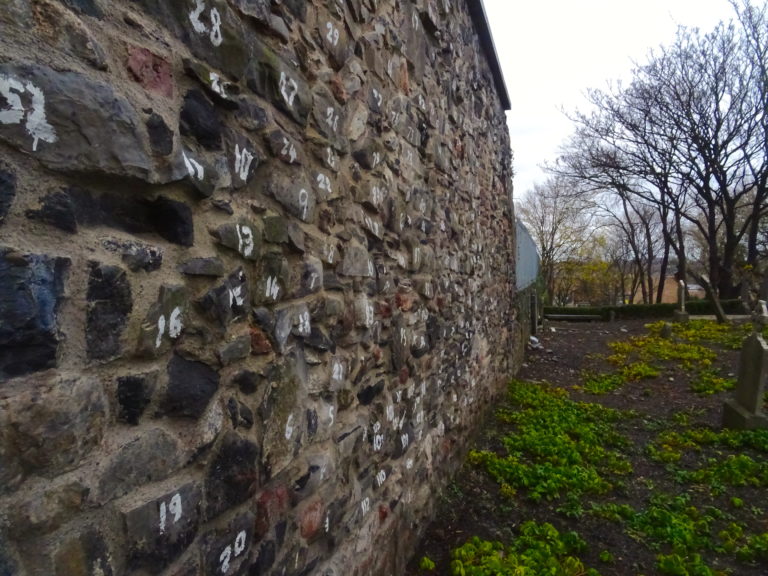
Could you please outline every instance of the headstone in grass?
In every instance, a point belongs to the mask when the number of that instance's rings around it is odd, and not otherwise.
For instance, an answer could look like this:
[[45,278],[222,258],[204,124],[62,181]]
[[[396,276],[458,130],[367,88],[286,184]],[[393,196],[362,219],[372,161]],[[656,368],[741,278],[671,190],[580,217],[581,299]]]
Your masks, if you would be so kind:
[[674,322],[687,322],[689,319],[689,315],[685,307],[686,284],[684,280],[680,279],[678,283],[677,300],[678,298],[678,309],[674,310],[673,316]]
[[764,397],[768,375],[768,346],[762,336],[763,329],[768,323],[768,311],[765,300],[760,300],[753,316],[753,333],[745,339],[741,350],[737,384],[732,398],[724,402],[723,415],[723,426],[728,428],[743,429],[768,428],[768,416],[763,412]]

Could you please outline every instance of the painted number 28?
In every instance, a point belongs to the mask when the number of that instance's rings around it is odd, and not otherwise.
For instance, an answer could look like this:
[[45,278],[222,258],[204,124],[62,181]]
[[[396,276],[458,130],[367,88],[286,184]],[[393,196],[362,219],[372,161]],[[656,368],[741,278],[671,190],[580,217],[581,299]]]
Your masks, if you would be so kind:
[[210,28],[200,20],[200,16],[202,15],[206,8],[204,0],[194,0],[195,6],[194,10],[189,15],[189,19],[195,31],[199,34],[204,34],[209,33],[211,43],[215,46],[220,46],[223,40],[221,29],[221,16],[219,12],[215,7],[210,9]]

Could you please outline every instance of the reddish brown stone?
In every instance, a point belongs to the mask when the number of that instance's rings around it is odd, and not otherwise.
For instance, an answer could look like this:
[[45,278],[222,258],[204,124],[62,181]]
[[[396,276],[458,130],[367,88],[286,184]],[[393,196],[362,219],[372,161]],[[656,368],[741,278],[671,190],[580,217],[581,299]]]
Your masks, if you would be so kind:
[[271,344],[266,334],[258,327],[250,327],[251,343],[251,355],[264,355],[272,353],[273,349]]
[[406,293],[400,292],[395,295],[395,304],[400,311],[406,312],[411,311],[418,297],[415,293],[410,292]]
[[316,501],[305,509],[302,514],[300,522],[300,527],[301,535],[305,540],[310,541],[316,537],[322,526],[324,507],[321,501]]
[[386,505],[382,504],[380,504],[378,509],[379,519],[382,524],[388,517],[389,513],[389,509]]
[[408,380],[410,376],[409,370],[407,366],[405,366],[400,369],[398,376],[399,376],[399,380],[401,384],[405,384]]
[[289,504],[289,496],[288,491],[285,487],[281,486],[274,489],[264,491],[257,499],[257,519],[255,523],[255,532],[254,536],[256,540],[262,539],[273,525],[277,523],[286,514]]
[[129,46],[127,67],[134,79],[145,89],[158,93],[166,97],[171,98],[174,92],[174,84],[171,66],[167,61],[151,52],[145,48],[136,46]]

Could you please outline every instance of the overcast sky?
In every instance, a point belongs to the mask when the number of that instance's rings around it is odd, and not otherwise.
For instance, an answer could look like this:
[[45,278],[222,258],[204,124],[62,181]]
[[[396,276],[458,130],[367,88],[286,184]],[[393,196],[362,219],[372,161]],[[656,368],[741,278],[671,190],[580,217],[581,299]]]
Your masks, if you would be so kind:
[[733,11],[727,0],[483,0],[511,102],[511,111],[507,113],[514,158],[515,180],[515,198],[520,198],[537,182],[542,182],[547,178],[538,165],[557,158],[558,148],[572,131],[572,126],[560,110],[585,109],[584,95],[588,88],[604,88],[609,80],[628,76],[634,62],[643,63],[650,49],[672,41],[678,25],[709,30],[719,21],[732,19]]

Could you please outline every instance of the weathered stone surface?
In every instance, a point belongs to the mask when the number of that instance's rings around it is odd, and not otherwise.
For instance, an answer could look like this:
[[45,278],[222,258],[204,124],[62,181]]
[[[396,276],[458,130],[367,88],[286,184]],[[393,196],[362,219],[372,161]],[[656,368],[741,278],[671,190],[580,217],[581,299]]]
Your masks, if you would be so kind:
[[117,398],[119,407],[118,420],[122,421],[128,424],[137,425],[142,415],[152,399],[156,387],[157,373],[148,373],[119,377],[117,381]]
[[127,68],[132,77],[144,88],[167,98],[173,97],[174,91],[174,82],[171,67],[168,61],[147,49],[139,46],[127,46]]
[[0,169],[0,224],[2,224],[12,205],[16,194],[16,177],[14,173],[6,170]]
[[217,351],[217,355],[222,365],[227,366],[236,362],[247,358],[251,352],[251,337],[249,333],[248,335],[239,336],[230,342],[220,345]]
[[134,488],[143,484],[162,480],[173,474],[182,465],[182,456],[178,442],[165,430],[158,428],[149,428],[141,432],[123,444],[109,451],[112,455],[102,471],[99,483],[99,501],[103,503],[124,495]]
[[205,517],[210,519],[246,500],[257,492],[265,476],[260,464],[261,451],[257,445],[233,432],[229,432],[223,439],[216,456],[212,460],[208,472],[205,485],[206,502]]
[[139,120],[134,110],[127,101],[116,95],[109,85],[98,83],[79,73],[73,72],[58,72],[46,67],[0,64],[0,81],[5,85],[7,93],[14,95],[10,113],[5,114],[0,122],[0,139],[33,155],[54,170],[96,172],[112,175],[136,177],[152,181],[160,180],[159,176],[152,173],[152,164],[142,139]]
[[70,263],[68,259],[31,254],[21,254],[9,248],[0,247],[0,381],[9,376],[16,376],[50,368],[56,365],[58,346],[60,339],[57,316],[63,296]]
[[342,261],[339,270],[340,274],[347,276],[372,277],[375,273],[374,266],[367,249],[359,243],[355,241],[350,241],[344,247],[344,252]]
[[[9,511],[9,515],[13,524],[18,527],[14,534],[17,541],[21,535],[26,538],[47,534],[58,529],[84,508],[89,489],[78,481],[70,481],[62,484],[49,485],[41,493],[37,493],[14,504]],[[0,550],[2,546],[2,536],[0,536]]]
[[64,379],[39,382],[22,393],[2,401],[0,413],[0,429],[14,448],[10,458],[4,461],[4,466],[16,467],[23,476],[32,473],[51,477],[76,467],[99,443],[104,435],[107,403],[100,382],[92,378]]
[[72,9],[84,15],[99,19],[103,19],[103,13],[96,0],[63,0],[63,3]]
[[156,574],[175,560],[192,542],[197,534],[201,499],[201,490],[195,483],[188,483],[147,502],[132,506],[124,505],[121,515],[128,541],[128,565],[131,570],[142,568],[152,574]]
[[159,114],[152,112],[145,122],[152,152],[158,155],[164,156],[168,156],[173,152],[174,138],[174,133],[167,125],[163,117]]
[[130,284],[123,269],[91,261],[89,265],[89,276],[87,296],[86,342],[89,359],[103,361],[112,359],[121,355],[122,350],[121,337],[133,306]]
[[104,536],[97,528],[89,527],[79,534],[67,536],[64,542],[56,548],[54,555],[54,576],[84,576],[88,574],[100,574],[104,576],[112,576],[116,575],[113,559]]
[[219,374],[204,363],[187,360],[175,353],[167,367],[168,377],[168,385],[162,408],[167,415],[196,418],[201,417],[219,386]]
[[123,241],[112,238],[102,239],[102,246],[106,249],[112,252],[120,253],[123,261],[133,273],[142,270],[149,272],[160,269],[163,259],[163,251],[160,247],[153,246],[130,240]]

